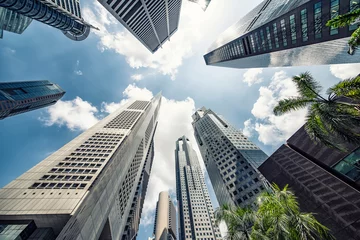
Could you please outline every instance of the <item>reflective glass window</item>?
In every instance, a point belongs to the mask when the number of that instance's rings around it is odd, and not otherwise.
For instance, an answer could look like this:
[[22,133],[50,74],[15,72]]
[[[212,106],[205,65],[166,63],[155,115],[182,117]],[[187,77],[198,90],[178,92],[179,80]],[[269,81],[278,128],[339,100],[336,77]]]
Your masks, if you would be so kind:
[[255,41],[257,48],[257,49],[260,53],[261,49],[261,48],[259,40],[258,32],[255,32]]
[[[339,14],[339,0],[331,0],[330,10],[331,18],[332,19],[338,16]],[[330,27],[330,35],[333,35],[338,34],[338,28]]]
[[[360,0],[350,0],[350,12],[360,7]],[[359,25],[359,23],[354,23],[356,24],[353,24],[349,26],[349,30],[352,31],[357,29]]]
[[307,14],[307,9],[303,9],[302,11],[301,9],[301,24],[302,34],[302,38],[303,42],[307,41],[308,39],[308,31]]
[[254,53],[256,53],[256,50],[255,43],[253,35],[250,35],[251,44],[251,48]]
[[286,29],[285,21],[283,18],[280,23],[281,25],[281,29],[283,41],[283,46],[285,47],[287,46],[287,42]]
[[291,36],[292,44],[295,44],[296,42],[296,27],[295,16],[294,14],[290,16],[290,24]]
[[272,49],[272,45],[270,32],[270,28],[268,27],[266,27],[266,31],[268,44],[270,51]]
[[279,48],[279,42],[277,30],[277,24],[275,23],[273,23],[273,30],[275,42],[275,47],[278,48]]
[[266,48],[264,34],[262,28],[260,31],[261,43],[263,50],[266,51]]
[[314,5],[314,15],[315,25],[314,29],[315,33],[315,38],[321,38],[322,36],[322,4],[323,3],[319,2]]
[[345,175],[355,181],[359,179],[360,179],[360,148],[350,154],[334,166],[334,169]]

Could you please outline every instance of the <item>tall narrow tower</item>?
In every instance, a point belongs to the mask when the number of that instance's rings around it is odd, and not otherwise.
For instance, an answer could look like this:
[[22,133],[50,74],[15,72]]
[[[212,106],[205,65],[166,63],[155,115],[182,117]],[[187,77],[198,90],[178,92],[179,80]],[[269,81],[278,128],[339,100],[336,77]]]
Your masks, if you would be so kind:
[[[0,217],[1,223],[9,227],[23,225],[28,228],[27,234],[37,234],[42,231],[51,232],[57,239],[68,240],[77,239],[81,240],[102,239],[127,239],[128,229],[137,225],[138,211],[134,205],[140,202],[135,197],[140,194],[138,189],[139,183],[143,184],[144,178],[149,171],[148,161],[151,161],[153,152],[152,141],[156,127],[161,98],[160,93],[150,101],[130,101],[64,146],[0,190]],[[30,221],[24,224],[24,220]],[[137,206],[141,207],[141,203]]]
[[38,81],[10,82],[0,82],[0,119],[26,112],[41,108],[55,104],[65,93],[58,85],[51,82],[47,80],[42,80]]
[[255,197],[262,191],[266,189],[267,183],[265,179],[259,172],[257,168],[267,159],[267,155],[254,144],[245,137],[241,131],[236,129],[228,123],[223,118],[212,111],[203,107],[195,112],[193,116],[193,123],[194,133],[213,186],[218,201],[220,205],[227,204],[231,204],[241,206],[251,205],[255,201]]
[[126,0],[98,0],[114,17],[138,39],[150,52],[154,53],[163,45],[166,40],[170,40],[170,38],[176,31],[178,27],[182,0],[134,0],[130,1]]
[[179,230],[179,239],[185,240],[198,239],[212,239],[217,240],[222,239],[218,228],[215,223],[214,212],[202,171],[196,153],[192,148],[188,139],[184,136],[176,141],[175,159],[176,165],[176,188],[178,204],[178,212],[179,220],[178,224]]
[[79,0],[0,0],[0,7],[10,10],[18,14],[25,16],[29,18],[34,19],[43,23],[56,28],[60,30],[69,38],[76,41],[84,40],[89,35],[91,26],[89,23],[85,22],[81,15],[80,2]]
[[175,240],[177,239],[176,228],[176,211],[171,199],[166,191],[164,191],[159,193],[159,199],[157,203],[156,210],[154,226],[154,236],[155,236],[154,240]]

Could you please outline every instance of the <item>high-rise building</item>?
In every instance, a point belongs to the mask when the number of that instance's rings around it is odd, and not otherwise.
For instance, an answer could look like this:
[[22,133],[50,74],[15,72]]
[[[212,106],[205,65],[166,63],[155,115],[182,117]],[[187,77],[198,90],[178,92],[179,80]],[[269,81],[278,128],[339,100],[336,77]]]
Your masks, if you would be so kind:
[[330,19],[359,7],[359,0],[300,0],[296,1],[282,0],[265,0],[242,18],[234,25],[221,34],[204,57],[206,64],[216,66],[238,68],[274,67],[289,66],[352,63],[358,62],[360,53],[356,52],[354,57],[346,52],[350,49],[347,43],[352,32],[356,29],[358,24],[343,28],[330,28],[325,26],[326,22]]
[[229,204],[241,206],[247,206],[253,204],[258,194],[267,188],[267,182],[259,172],[257,168],[267,159],[267,155],[254,144],[245,137],[242,132],[229,124],[223,117],[218,115],[211,110],[203,107],[194,113],[192,126],[193,125],[195,137],[201,153],[218,201],[220,205]]
[[159,197],[156,208],[154,227],[154,232],[153,232],[155,237],[154,240],[173,240],[177,239],[176,228],[176,210],[174,205],[170,197],[166,191],[162,191],[164,192],[160,192]]
[[[139,215],[134,203],[141,207],[141,202],[134,198],[136,194],[140,195],[139,182],[143,182],[151,163],[153,151],[152,142],[156,127],[161,98],[160,93],[150,101],[130,101],[83,133],[0,190],[0,225],[19,225],[24,224],[24,220],[33,221],[36,226],[27,226],[30,237],[38,231],[49,231],[58,239],[66,240],[119,239],[125,239],[138,220]],[[31,229],[36,231],[31,233]]]
[[197,3],[204,11],[206,10],[211,1],[212,0],[188,0],[191,2]]
[[7,31],[19,34],[22,34],[25,29],[29,26],[32,20],[32,19],[7,9],[0,7],[0,38],[4,37],[3,36],[3,31]]
[[41,108],[55,104],[65,93],[58,85],[46,80],[41,81],[35,81],[13,82],[0,82],[0,119],[3,119],[7,117],[22,113]]
[[166,40],[170,40],[170,38],[176,31],[178,27],[182,0],[134,0],[130,1],[124,0],[98,0],[114,17],[138,39],[147,49],[153,53],[157,51],[159,47],[163,45]]
[[185,240],[198,239],[210,239],[217,240],[222,239],[220,233],[219,229],[215,222],[214,211],[210,198],[207,187],[205,183],[204,176],[196,153],[192,148],[190,144],[189,139],[184,136],[176,141],[175,159],[176,167],[176,187],[178,206],[178,217],[179,239]]
[[0,7],[10,10],[16,13],[32,19],[34,19],[48,25],[56,28],[60,30],[69,38],[73,40],[80,41],[85,39],[89,35],[91,26],[89,23],[85,22],[81,15],[80,4],[80,0],[10,0],[0,0]]
[[282,187],[287,184],[297,197],[301,210],[305,212],[313,212],[318,221],[329,228],[334,236],[339,240],[356,239],[360,237],[360,152],[359,146],[348,144],[346,152],[341,152],[335,149],[331,149],[319,144],[313,142],[302,127],[283,145],[270,156],[259,168],[261,172],[269,181],[277,184]]

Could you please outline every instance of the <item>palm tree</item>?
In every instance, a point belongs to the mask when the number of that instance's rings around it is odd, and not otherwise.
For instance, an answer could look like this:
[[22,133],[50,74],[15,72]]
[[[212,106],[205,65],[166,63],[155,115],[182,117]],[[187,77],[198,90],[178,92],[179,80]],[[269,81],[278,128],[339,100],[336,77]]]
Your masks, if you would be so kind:
[[310,137],[315,141],[320,142],[329,147],[336,148],[343,151],[346,149],[342,146],[341,139],[350,143],[360,144],[360,134],[353,130],[360,128],[360,113],[359,109],[360,91],[360,75],[340,82],[332,87],[327,92],[328,96],[326,98],[320,95],[321,88],[317,81],[316,82],[308,71],[297,76],[294,76],[292,80],[296,85],[299,96],[280,100],[273,110],[275,115],[278,116],[291,111],[307,107],[308,111],[306,119],[305,129]]
[[[349,25],[353,24],[360,19],[360,7],[355,7],[355,9],[350,12],[347,13],[342,15],[338,15],[338,16],[334,18],[329,20],[326,24],[326,26],[331,27],[337,28],[340,27],[345,27]],[[360,27],[358,27],[352,34],[350,39],[348,43],[349,45],[349,49],[348,53],[352,55],[353,55],[360,44]]]
[[216,211],[217,222],[223,220],[227,224],[228,230],[227,239],[232,240],[293,240],[316,239],[333,239],[327,228],[318,222],[311,213],[301,213],[296,198],[292,192],[288,190],[288,185],[281,189],[274,183],[272,192],[263,192],[257,199],[256,205],[257,210],[246,208],[235,207],[227,205],[223,206]]

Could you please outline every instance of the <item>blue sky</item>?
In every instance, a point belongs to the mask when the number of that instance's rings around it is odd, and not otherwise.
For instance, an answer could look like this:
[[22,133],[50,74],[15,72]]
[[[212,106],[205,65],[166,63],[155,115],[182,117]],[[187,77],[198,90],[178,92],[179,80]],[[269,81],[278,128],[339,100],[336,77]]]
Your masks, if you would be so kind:
[[[240,5],[238,0],[221,1],[213,0],[205,13],[195,4],[183,1],[179,31],[158,52],[152,55],[94,0],[82,1],[84,18],[100,29],[81,42],[75,42],[68,39],[58,30],[34,21],[22,35],[5,32],[4,37],[0,42],[0,82],[47,79],[58,84],[67,92],[59,103],[52,107],[23,114],[0,121],[0,150],[1,154],[0,187],[2,187],[75,137],[111,111],[123,100],[131,98],[148,98],[160,91],[165,97],[159,118],[159,124],[155,140],[156,153],[153,168],[143,212],[143,218],[138,239],[147,239],[151,234],[154,209],[158,193],[163,190],[175,191],[175,174],[167,174],[175,170],[173,151],[176,139],[185,134],[195,143],[191,126],[191,115],[195,109],[205,106],[222,115],[234,125],[243,130],[261,148],[269,155],[304,122],[305,110],[279,117],[272,116],[271,109],[278,99],[296,94],[295,88],[289,77],[304,71],[310,71],[321,83],[325,88],[334,84],[342,78],[350,77],[359,73],[360,65],[313,66],[309,67],[255,69],[234,69],[213,67],[204,65],[203,54],[218,35],[261,1],[244,1]],[[213,194],[211,199],[217,204]]]

